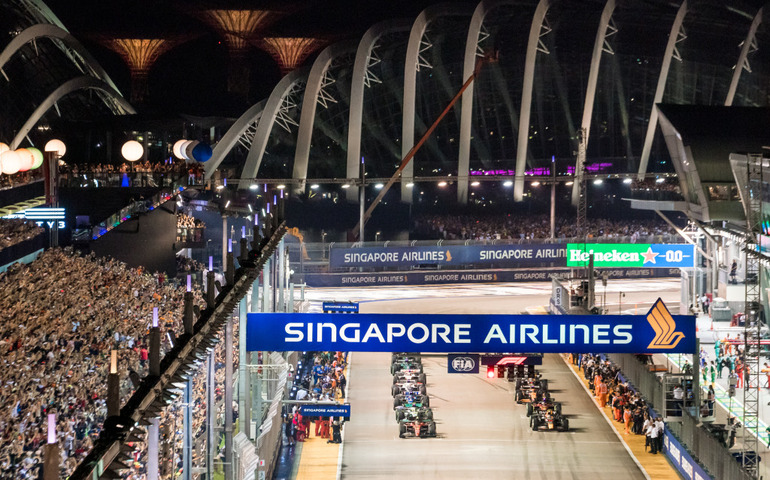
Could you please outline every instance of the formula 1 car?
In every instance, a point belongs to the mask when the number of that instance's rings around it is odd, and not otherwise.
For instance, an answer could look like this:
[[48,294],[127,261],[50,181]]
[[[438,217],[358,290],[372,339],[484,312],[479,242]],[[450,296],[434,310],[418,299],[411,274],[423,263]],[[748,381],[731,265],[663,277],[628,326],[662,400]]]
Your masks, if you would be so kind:
[[415,419],[420,418],[431,421],[433,420],[433,414],[432,409],[426,406],[418,407],[412,407],[398,406],[395,410],[396,421],[399,422],[404,419],[414,420]]
[[532,416],[536,410],[545,410],[552,409],[557,414],[561,414],[562,410],[562,406],[560,402],[555,402],[549,397],[529,403],[527,403],[527,416]]
[[417,370],[402,370],[393,375],[393,384],[402,383],[426,383],[426,375],[422,373]]
[[426,395],[426,386],[421,383],[404,382],[392,385],[392,396],[396,396],[399,394],[408,394],[406,393]]
[[399,361],[391,364],[391,374],[393,375],[400,371],[405,370],[415,370],[419,372],[419,373],[423,373],[423,368],[422,364],[418,362],[408,361]]
[[423,394],[419,394],[412,392],[408,392],[410,393],[396,395],[393,402],[393,408],[395,409],[400,406],[409,407],[430,407],[430,401],[429,396]]
[[515,400],[518,404],[533,402],[537,400],[538,394],[547,391],[547,380],[542,379],[520,379],[516,381]]
[[559,413],[555,412],[554,408],[539,409],[535,409],[530,419],[530,424],[533,431],[538,431],[542,426],[549,430],[565,431],[569,430],[569,423],[568,419]]
[[416,418],[413,419],[405,418],[399,421],[399,438],[405,438],[406,436],[423,437],[436,437],[436,425],[433,420],[418,414]]
[[391,360],[391,364],[396,363],[402,362],[421,363],[421,358],[419,354],[403,352],[392,353]]

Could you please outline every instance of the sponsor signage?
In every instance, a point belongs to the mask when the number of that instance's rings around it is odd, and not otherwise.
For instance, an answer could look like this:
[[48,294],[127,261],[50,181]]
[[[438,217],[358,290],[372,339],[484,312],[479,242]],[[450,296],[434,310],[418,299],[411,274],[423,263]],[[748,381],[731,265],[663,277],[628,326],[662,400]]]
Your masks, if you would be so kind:
[[475,374],[479,373],[479,354],[448,354],[447,363],[448,369],[448,373]]
[[363,267],[399,267],[442,266],[456,266],[472,264],[483,265],[497,265],[503,267],[520,267],[537,266],[553,264],[563,267],[566,256],[566,244],[537,245],[530,244],[526,245],[476,245],[392,247],[330,248],[330,268]]
[[329,314],[309,313],[248,313],[247,338],[247,351],[335,351],[398,352],[403,351],[461,353],[470,351],[490,353],[524,352],[567,353],[603,352],[610,353],[693,353],[695,349],[695,316],[672,316],[659,298],[647,315],[569,315],[547,316],[517,315],[430,315],[408,314],[360,314],[331,321]]
[[46,226],[52,228],[55,226],[60,229],[66,228],[65,216],[66,214],[64,207],[35,207],[4,216],[3,219],[15,219],[22,218],[33,222],[38,226],[42,227]]
[[352,302],[322,302],[322,311],[325,313],[359,313],[359,304]]
[[689,244],[577,244],[569,243],[567,247],[567,267],[584,267],[588,266],[590,255],[593,254],[594,267],[659,268],[692,268],[694,264],[694,246]]
[[[510,282],[539,282],[554,279],[568,278],[571,274],[570,269],[544,269],[501,270],[467,270],[455,271],[447,270],[435,271],[377,272],[363,273],[359,272],[343,273],[308,273],[303,275],[305,283],[312,287],[373,286],[479,283]],[[637,278],[680,277],[680,271],[676,268],[616,268],[614,269],[603,269],[601,273],[607,273],[609,278],[616,278],[620,279]]]
[[322,405],[304,404],[300,406],[300,413],[302,416],[315,417],[341,417],[350,418],[351,408],[350,404],[338,405]]
[[543,356],[541,355],[509,354],[507,355],[483,355],[480,362],[484,365],[542,365]]

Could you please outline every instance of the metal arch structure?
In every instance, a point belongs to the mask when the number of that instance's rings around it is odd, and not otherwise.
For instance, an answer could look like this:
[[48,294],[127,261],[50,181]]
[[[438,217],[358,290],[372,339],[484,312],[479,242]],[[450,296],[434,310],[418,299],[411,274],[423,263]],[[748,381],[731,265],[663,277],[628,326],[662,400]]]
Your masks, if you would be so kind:
[[[371,63],[373,50],[378,40],[385,34],[410,31],[413,22],[406,20],[390,20],[378,23],[368,29],[359,42],[354,63],[351,85],[348,133],[346,171],[347,178],[355,178],[359,176],[359,166],[361,151],[364,93],[367,82],[367,73]],[[347,189],[347,200],[358,202],[358,194],[352,189]]]
[[676,44],[684,38],[682,31],[683,20],[687,12],[687,0],[683,0],[679,8],[670,32],[657,85],[649,120],[648,127],[642,151],[638,173],[638,179],[643,181],[647,168],[650,154],[656,128],[658,124],[659,112],[656,105],[661,102],[663,97],[670,67],[671,61],[676,51]]
[[251,144],[267,100],[263,99],[245,111],[228,130],[214,147],[212,153],[212,158],[204,164],[205,180],[209,180],[215,171],[238,142],[249,149]]
[[293,167],[293,178],[303,181],[297,188],[303,190],[307,174],[312,136],[317,105],[321,100],[318,96],[324,94],[323,89],[328,70],[335,59],[340,56],[356,50],[357,42],[347,41],[327,46],[318,56],[312,66],[309,74],[303,100]]
[[[306,79],[308,72],[308,68],[301,68],[293,71],[284,76],[273,90],[267,100],[259,122],[245,163],[241,175],[241,179],[255,179],[263,157],[269,136],[275,123],[284,98],[291,92],[293,87],[298,83]],[[239,186],[239,190],[248,187],[247,182],[243,182]]]
[[107,83],[97,78],[85,75],[70,80],[64,83],[54,90],[33,112],[18,132],[9,146],[12,149],[16,149],[26,136],[49,109],[56,104],[58,100],[67,95],[78,90],[89,89],[93,89],[100,90],[113,97],[118,104],[125,110],[131,113],[135,113],[132,106],[116,91],[111,88]]
[[[412,25],[406,53],[404,77],[402,135],[402,158],[406,157],[415,143],[416,89],[417,72],[419,72],[421,48],[424,35],[429,23],[438,17],[455,16],[472,16],[472,12],[468,6],[463,4],[448,3],[434,5],[427,8],[420,13]],[[401,195],[401,202],[412,203],[412,190],[407,186],[414,176],[414,160],[402,170]]]
[[725,102],[725,106],[732,106],[742,72],[745,70],[751,73],[751,68],[748,59],[749,53],[757,50],[758,46],[756,40],[756,33],[763,20],[763,13],[764,7],[761,7],[754,17],[748,32],[746,38],[743,42],[740,54],[734,70],[731,82]]
[[[458,161],[457,199],[460,204],[467,204],[469,179],[471,138],[473,111],[474,87],[475,81],[468,86],[461,99],[459,148]],[[493,9],[505,5],[517,5],[513,0],[482,0],[477,6],[471,18],[465,49],[463,72],[463,79],[469,78],[474,71],[477,57],[484,54],[479,44],[485,37],[481,38],[483,23],[488,13]]]
[[524,182],[524,175],[528,146],[528,138],[530,117],[531,113],[532,93],[534,83],[535,65],[542,29],[546,14],[551,4],[551,0],[540,0],[536,8],[531,25],[526,53],[522,92],[522,101],[520,107],[516,162],[514,184],[514,201],[518,202],[523,200]]
[[[0,70],[2,70],[7,62],[26,44],[40,38],[55,38],[60,40],[75,51],[92,70],[114,91],[121,95],[118,89],[109,76],[98,63],[76,38],[64,29],[56,25],[48,24],[38,24],[27,28],[14,37],[6,46],[0,54]],[[132,107],[130,113],[135,113]]]
[[[587,149],[590,133],[590,129],[600,66],[602,54],[605,50],[605,44],[607,37],[617,30],[608,30],[616,4],[615,0],[607,0],[601,15],[592,54],[592,58],[589,72],[583,114],[581,124],[582,140],[583,144],[579,151],[585,153]],[[581,182],[578,180],[573,183],[572,196],[571,200],[573,205],[577,205],[581,193]],[[585,155],[578,155],[576,161],[575,174],[579,180],[582,175],[585,162]]]
[[53,24],[63,29],[65,28],[61,21],[58,18],[50,9],[45,3],[40,0],[25,0],[27,4],[32,6],[46,19]]

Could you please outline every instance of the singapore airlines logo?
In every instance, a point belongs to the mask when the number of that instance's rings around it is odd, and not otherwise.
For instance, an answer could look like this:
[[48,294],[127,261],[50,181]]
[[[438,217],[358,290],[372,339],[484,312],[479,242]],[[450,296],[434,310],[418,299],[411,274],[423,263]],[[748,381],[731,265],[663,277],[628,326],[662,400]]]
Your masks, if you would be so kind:
[[647,348],[666,349],[673,349],[684,337],[684,333],[676,331],[676,323],[660,298],[659,298],[653,306],[646,318],[655,332],[655,336]]
[[448,249],[446,252],[446,260],[447,262],[451,262],[452,261],[452,257],[450,252]]

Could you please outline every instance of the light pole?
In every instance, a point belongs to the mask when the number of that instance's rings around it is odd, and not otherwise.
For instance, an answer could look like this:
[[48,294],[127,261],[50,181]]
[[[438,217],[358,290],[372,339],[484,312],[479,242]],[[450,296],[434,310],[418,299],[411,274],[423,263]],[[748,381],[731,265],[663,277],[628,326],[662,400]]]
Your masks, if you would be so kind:
[[322,259],[326,259],[326,249],[325,244],[326,246],[325,238],[327,235],[327,234],[323,229],[321,233],[322,241]]
[[378,242],[379,240],[379,238],[381,234],[380,230],[379,232],[378,230],[375,234],[375,242]]
[[619,292],[619,314],[622,314],[622,298],[625,297],[625,293],[623,292]]

